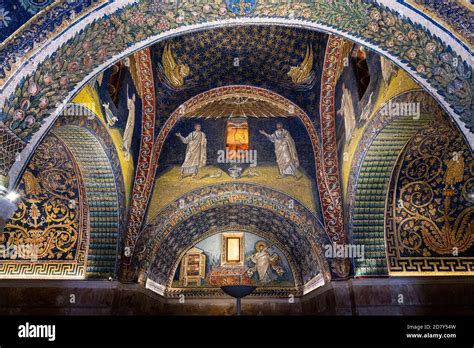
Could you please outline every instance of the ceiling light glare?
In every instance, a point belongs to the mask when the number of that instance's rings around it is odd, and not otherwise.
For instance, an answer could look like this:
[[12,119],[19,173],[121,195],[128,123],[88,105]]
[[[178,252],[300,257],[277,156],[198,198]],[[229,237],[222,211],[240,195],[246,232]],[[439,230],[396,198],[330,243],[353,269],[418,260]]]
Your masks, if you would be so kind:
[[9,200],[10,202],[14,202],[21,196],[16,192],[12,191],[8,193],[5,196],[5,198]]

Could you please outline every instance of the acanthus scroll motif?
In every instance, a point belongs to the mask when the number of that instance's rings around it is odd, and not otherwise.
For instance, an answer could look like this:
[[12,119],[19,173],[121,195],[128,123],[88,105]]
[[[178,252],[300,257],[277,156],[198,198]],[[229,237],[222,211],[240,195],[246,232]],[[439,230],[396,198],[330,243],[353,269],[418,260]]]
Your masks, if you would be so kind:
[[414,137],[404,158],[405,164],[402,168],[398,180],[398,198],[395,210],[397,227],[397,234],[399,251],[426,256],[439,255],[449,255],[456,256],[460,253],[468,251],[474,243],[474,206],[471,199],[474,183],[473,171],[474,161],[468,149],[461,143],[462,139],[449,140],[452,129],[448,127],[438,127],[437,129],[429,128]]

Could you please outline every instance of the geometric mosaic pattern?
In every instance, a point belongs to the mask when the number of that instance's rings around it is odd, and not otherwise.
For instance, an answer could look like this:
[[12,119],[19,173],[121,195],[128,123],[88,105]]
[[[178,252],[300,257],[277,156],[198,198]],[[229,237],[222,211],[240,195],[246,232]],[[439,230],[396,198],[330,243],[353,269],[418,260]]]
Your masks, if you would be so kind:
[[99,142],[87,129],[76,126],[68,125],[53,129],[53,132],[65,142],[72,153],[80,168],[86,192],[87,203],[89,207],[90,235],[86,278],[106,278],[115,274],[118,234],[118,204],[114,174],[108,158]]
[[[119,206],[119,236],[124,236],[127,225],[125,222],[127,218],[126,209],[126,203],[124,179],[118,154],[114,143],[107,128],[95,115],[92,111],[80,104],[72,103],[68,103],[69,107],[66,108],[66,114],[58,118],[54,125],[54,128],[72,125],[87,129],[100,143],[103,149],[106,153],[114,172],[116,183]],[[118,242],[119,247],[122,245]],[[72,113],[74,117],[70,117]]]

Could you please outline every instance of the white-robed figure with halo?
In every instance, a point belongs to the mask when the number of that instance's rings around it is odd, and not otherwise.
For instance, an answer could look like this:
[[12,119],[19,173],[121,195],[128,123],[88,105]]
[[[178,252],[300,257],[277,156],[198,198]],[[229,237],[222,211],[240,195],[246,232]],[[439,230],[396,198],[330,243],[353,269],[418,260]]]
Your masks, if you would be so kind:
[[[265,241],[258,241],[255,245],[255,253],[250,256],[250,260],[255,266],[248,269],[247,273],[250,278],[257,272],[259,282],[263,283],[267,283],[271,282],[275,278],[282,276],[284,272],[283,267],[281,267],[281,260],[278,254],[274,253],[270,254],[268,250],[271,246],[268,246]],[[276,277],[270,273],[271,268],[276,273]]]
[[288,175],[296,177],[297,168],[299,167],[299,161],[294,141],[292,137],[288,131],[284,129],[282,123],[276,123],[277,130],[271,135],[260,129],[260,133],[266,136],[275,146],[275,153],[280,175],[282,177]]
[[207,152],[207,140],[205,134],[201,130],[201,124],[195,124],[194,129],[188,136],[184,137],[179,133],[176,133],[176,137],[177,135],[183,143],[187,145],[185,159],[181,167],[181,172],[180,179],[189,176],[196,178],[199,168],[206,166]]

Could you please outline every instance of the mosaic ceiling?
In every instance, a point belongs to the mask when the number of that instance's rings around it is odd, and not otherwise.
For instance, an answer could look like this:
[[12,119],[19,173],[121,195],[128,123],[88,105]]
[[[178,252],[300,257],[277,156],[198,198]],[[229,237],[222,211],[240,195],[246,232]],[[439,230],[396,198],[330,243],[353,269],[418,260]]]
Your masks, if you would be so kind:
[[[439,24],[432,32],[426,26],[427,19],[401,3],[385,6],[377,2],[322,1],[317,3],[302,1],[289,4],[277,2],[247,0],[243,2],[245,10],[239,11],[237,7],[218,1],[207,4],[187,1],[172,3],[151,0],[117,2],[98,2],[84,4],[94,9],[94,15],[80,19],[74,8],[75,2],[58,2],[54,8],[62,8],[68,19],[67,24],[77,21],[75,26],[61,25],[64,18],[59,15],[56,22],[35,18],[41,25],[35,27],[32,21],[18,37],[18,41],[11,40],[2,48],[1,79],[8,79],[4,91],[2,121],[9,126],[15,116],[26,120],[20,128],[15,122],[14,132],[25,142],[20,150],[27,152],[32,150],[25,147],[35,134],[34,143],[44,135],[52,121],[57,117],[60,102],[72,96],[85,81],[90,72],[125,55],[124,51],[139,48],[157,39],[157,35],[167,36],[172,29],[181,30],[187,25],[202,25],[217,20],[235,20],[244,15],[250,16],[249,23],[259,23],[269,17],[278,22],[294,25],[303,21],[305,26],[328,30],[361,43],[388,56],[405,69],[440,101],[456,121],[471,145],[473,140],[472,121],[469,112],[469,79],[472,73],[468,58],[471,49]],[[35,90],[41,80],[53,73],[62,83],[48,99],[48,106],[35,115],[29,115],[37,105],[33,103],[23,110],[28,104],[22,102],[29,92]],[[40,52],[30,51],[33,46],[50,39],[65,29],[70,33],[68,46],[82,47],[82,50],[66,50],[62,39]],[[14,164],[10,156],[0,169],[4,175],[9,171],[15,180],[24,165],[24,161]],[[52,67],[69,69],[68,77],[60,76]],[[15,141],[15,136],[7,136],[7,143]],[[25,76],[35,70],[35,76]]]
[[[318,111],[320,79],[327,35],[308,30],[269,26],[240,26],[205,31],[190,35],[184,35],[156,45],[152,49],[153,66],[158,67],[156,75],[157,108],[159,112],[159,124],[163,124],[166,116],[176,110],[182,103],[196,95],[210,89],[227,85],[249,85],[271,90],[289,99],[299,106],[313,119],[319,119]],[[174,88],[167,83],[159,68],[162,64],[165,47],[169,47],[177,63],[189,67],[189,73],[184,79],[182,86]],[[305,84],[295,85],[288,74],[291,68],[302,64],[310,46],[313,53],[313,63],[310,77]],[[281,110],[276,114],[289,115]]]
[[[24,24],[35,16],[34,22],[43,23],[45,28],[53,29],[64,21],[69,21],[91,10],[105,1],[100,0],[4,0],[0,6],[0,41],[4,41]],[[407,13],[412,12],[423,13],[428,17],[430,21],[448,29],[453,29],[459,37],[467,42],[472,46],[473,42],[472,25],[470,19],[473,6],[470,2],[465,0],[448,2],[431,0],[402,0],[400,2]],[[40,12],[47,8],[48,11]]]
[[69,0],[65,1],[57,0],[5,0],[0,3],[0,42],[4,41],[23,25],[34,17],[33,21],[39,24],[39,27],[51,30],[65,20],[74,18],[74,16],[88,9],[93,5],[97,4],[100,0]]
[[[155,85],[156,115],[154,131],[157,135],[168,117],[190,98],[214,88],[232,85],[245,85],[268,89],[283,96],[303,109],[317,128],[314,139],[321,133],[322,152],[328,149],[324,145],[325,129],[321,130],[319,113],[321,86],[328,82],[322,78],[323,68],[331,55],[327,34],[306,29],[271,25],[252,25],[215,28],[170,38],[150,46],[152,71]],[[2,79],[8,75],[5,103],[0,116],[0,145],[16,151],[1,153],[2,174],[7,174],[17,152],[31,140],[36,141],[54,119],[58,105],[68,99],[87,77],[93,75],[123,56],[125,51],[165,31],[206,19],[235,18],[238,14],[231,7],[216,3],[208,7],[185,2],[183,9],[189,10],[183,17],[172,11],[163,16],[154,16],[150,9],[161,11],[166,7],[162,1],[141,1],[105,18],[101,18],[67,41],[62,41],[57,50],[38,62],[38,69],[16,81],[18,77],[9,75],[13,70],[9,68],[20,61],[6,57],[13,52],[2,48],[0,54]],[[297,4],[303,18],[319,21],[318,15],[328,23],[337,23],[344,32],[357,28],[371,44],[394,55],[428,86],[445,99],[468,128],[472,129],[472,117],[469,113],[472,99],[467,85],[472,78],[472,66],[447,43],[423,28],[394,15],[393,11],[381,6],[364,2],[349,6],[344,2],[336,3],[341,7],[315,8],[303,1]],[[291,225],[295,214],[285,219],[270,209],[232,203],[226,206],[196,212],[191,219],[186,219],[174,225],[173,233],[156,237],[157,225],[148,226],[141,238],[139,247],[159,246],[159,250],[166,250],[166,255],[147,254],[149,264],[140,265],[142,271],[146,270],[156,282],[167,283],[179,254],[209,230],[245,220],[250,227],[271,232],[282,244],[286,243],[293,260],[297,265],[302,282],[307,282],[320,271],[316,253],[298,226]],[[422,211],[416,214],[433,214],[440,221],[444,217],[444,230],[435,223],[423,246],[416,249],[416,254],[425,257],[442,255],[454,244],[463,246],[463,253],[472,254],[473,226],[465,221],[451,221],[449,211],[451,203],[455,212],[468,218],[472,216],[471,204],[467,213],[456,207],[465,203],[459,195],[467,190],[459,181],[448,185],[446,177],[443,192],[440,177],[434,187],[438,205],[445,204],[443,214]],[[97,6],[101,1],[74,1],[60,2],[24,0],[0,4],[0,27],[6,36],[35,13],[50,4],[52,11],[39,13],[45,16],[57,16],[57,22],[44,18],[43,25],[52,31],[66,17],[73,17],[89,6]],[[187,113],[186,117],[217,118],[237,110],[237,116],[286,116],[289,111],[267,101],[253,104],[247,99],[245,107],[235,108],[242,100],[232,95],[224,101],[216,101]],[[472,42],[469,27],[464,26],[464,5],[460,2],[451,12],[435,3],[408,2],[416,8],[427,8],[438,17],[448,22],[451,15],[461,18],[455,29],[458,36]],[[279,6],[258,2],[254,18],[272,15],[292,20],[288,12],[281,12]],[[400,182],[394,182],[391,194],[397,198],[404,194],[401,189],[411,184],[407,169],[399,168]],[[459,239],[440,246],[434,240],[445,232],[460,233]],[[427,165],[448,170],[452,163],[447,153],[437,165],[427,160]],[[466,182],[472,176],[472,161],[466,161],[463,170]],[[407,237],[403,242],[408,245],[399,257],[408,259],[411,240]],[[399,165],[408,167],[412,156],[426,155],[411,149],[412,154]],[[29,50],[34,36],[25,35],[24,47]],[[461,153],[468,159],[470,153],[468,147],[462,147]],[[332,168],[317,165],[317,170],[330,172]],[[115,234],[110,242],[111,251],[117,243]],[[402,214],[400,208],[392,207],[393,215]],[[140,114],[137,109],[137,126],[135,132],[139,132]],[[111,262],[107,275],[115,271]],[[338,9],[345,16],[337,19]],[[339,136],[345,133],[330,129]],[[385,194],[382,190],[381,199],[385,203]],[[457,229],[448,224],[463,225]],[[411,145],[421,142],[417,137]],[[454,186],[459,192],[451,194]],[[178,214],[186,214],[176,207]],[[148,176],[153,180],[155,171]],[[17,17],[15,11],[23,11]],[[198,7],[202,12],[193,11]]]
[[6,39],[12,34],[22,25],[40,11],[45,8],[53,2],[53,0],[26,0],[14,1],[11,0],[7,1],[3,1],[0,5],[0,41],[4,41]]

